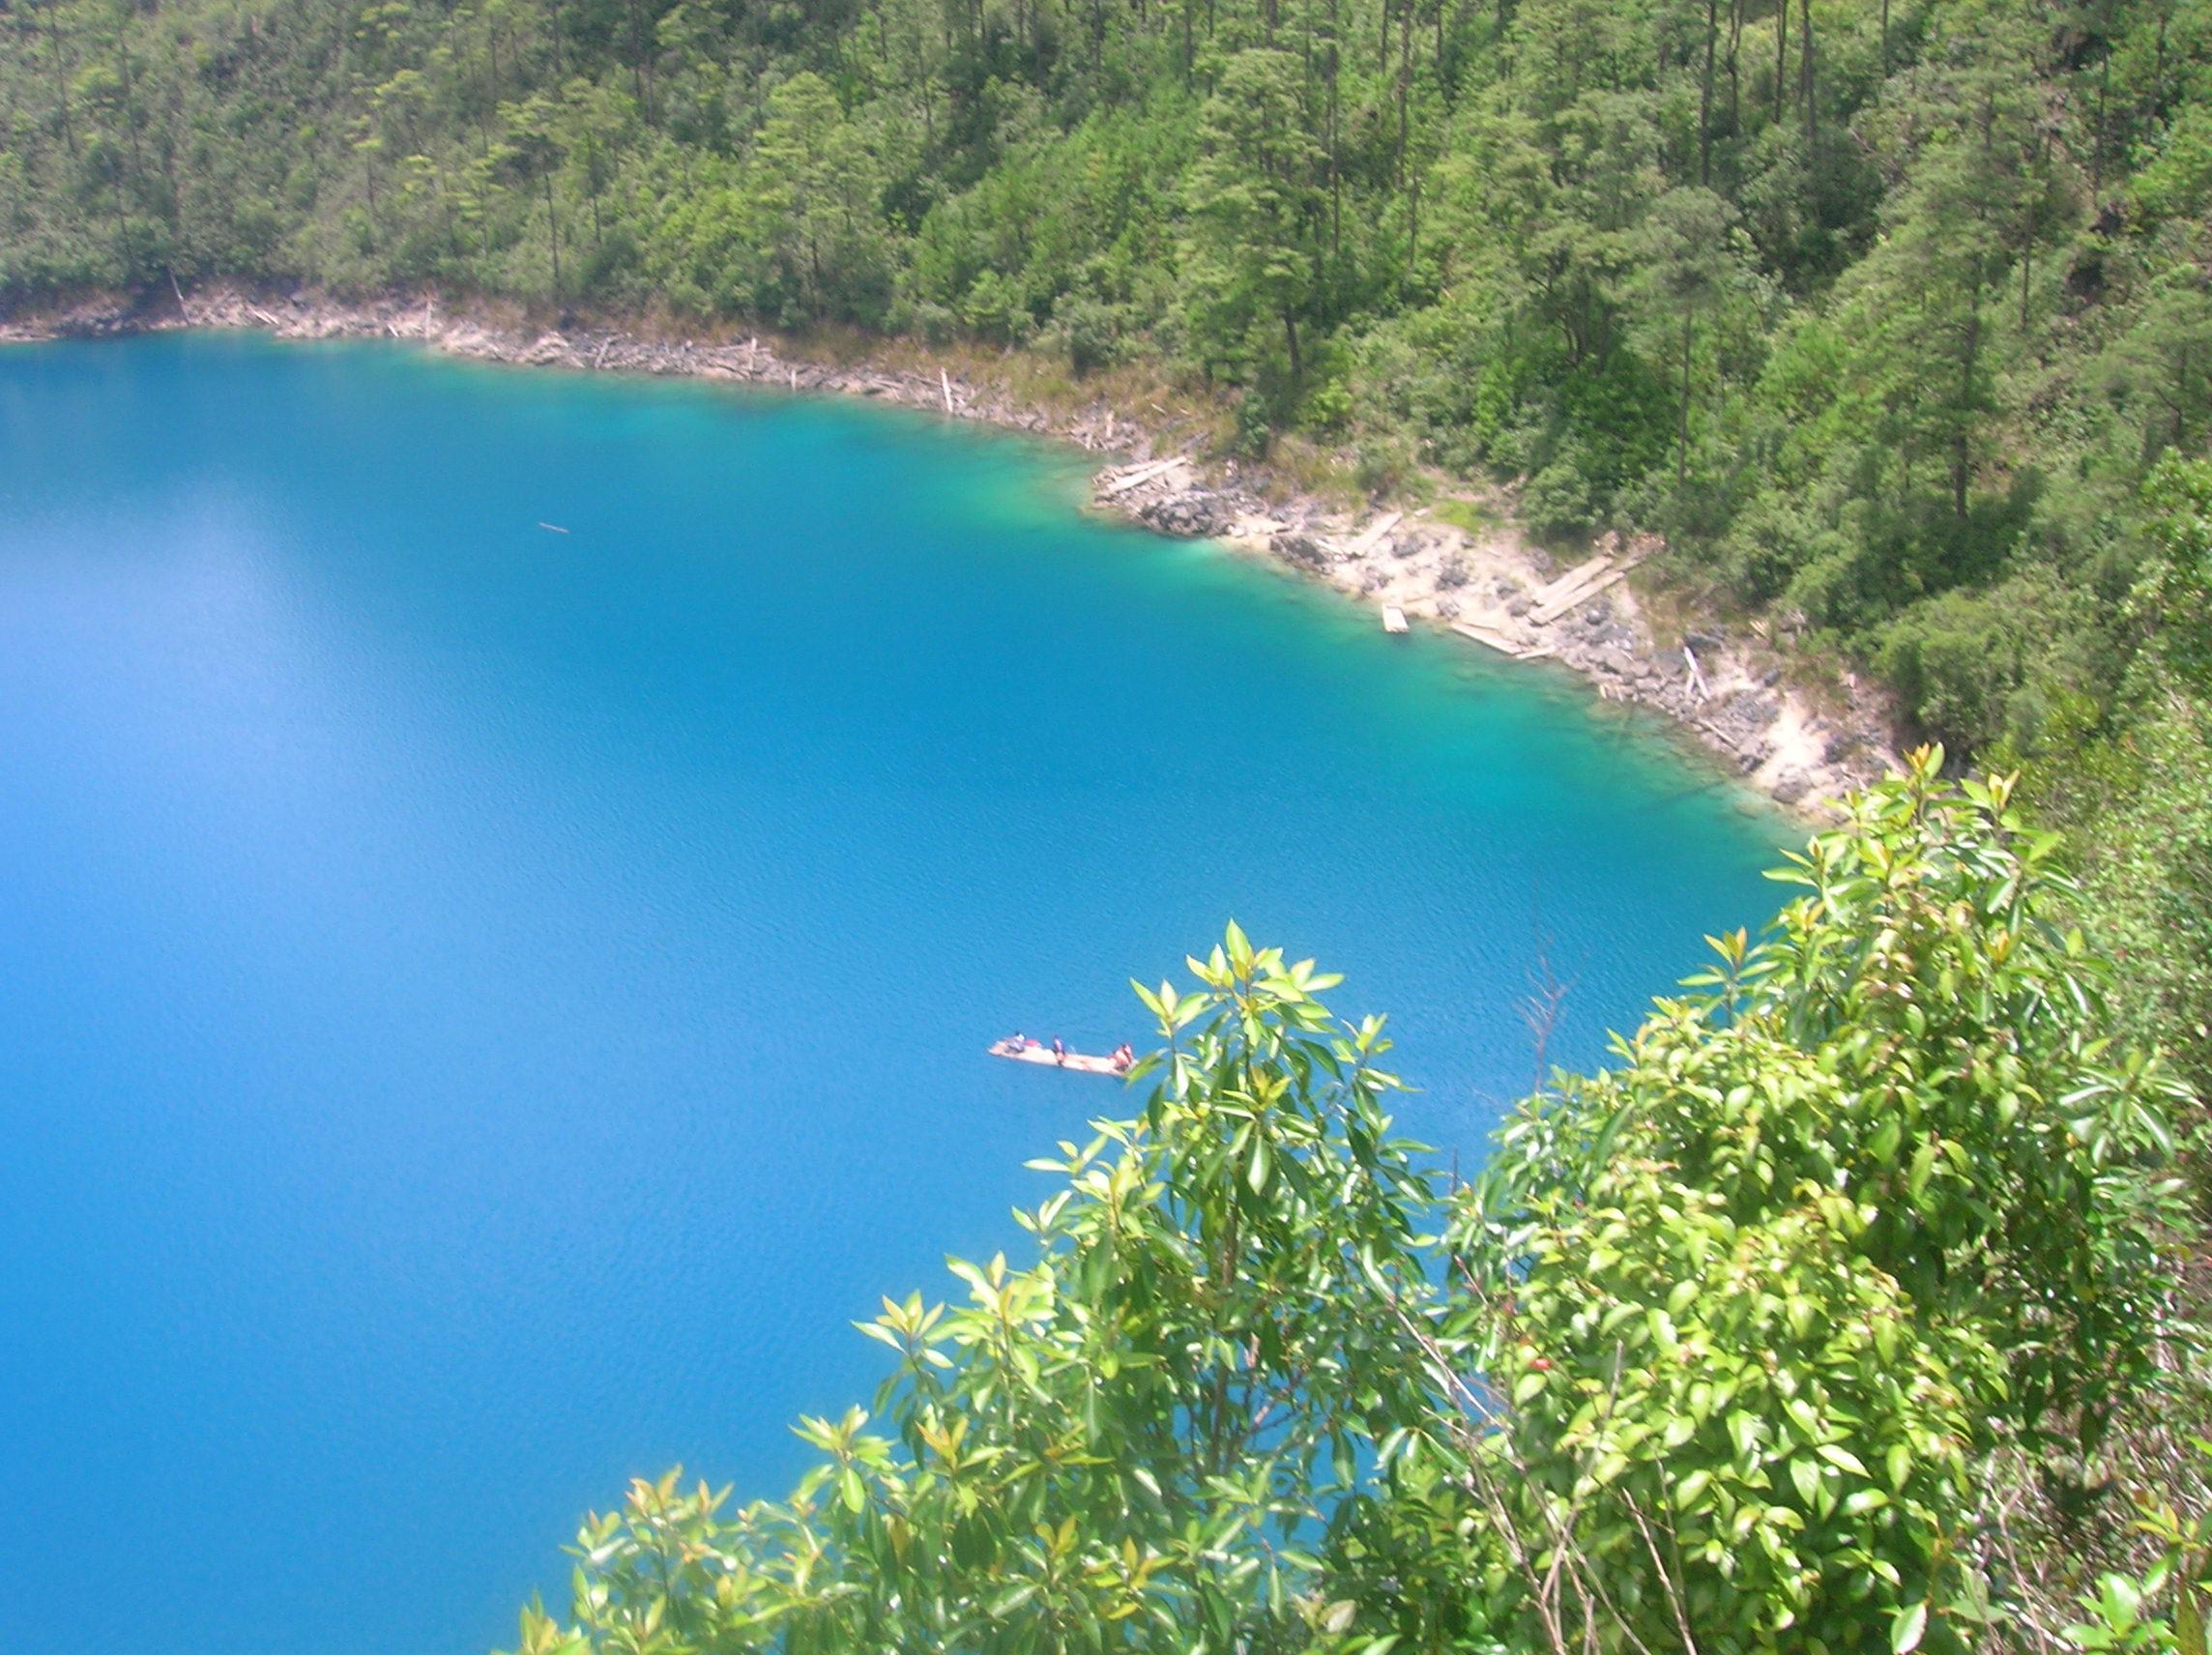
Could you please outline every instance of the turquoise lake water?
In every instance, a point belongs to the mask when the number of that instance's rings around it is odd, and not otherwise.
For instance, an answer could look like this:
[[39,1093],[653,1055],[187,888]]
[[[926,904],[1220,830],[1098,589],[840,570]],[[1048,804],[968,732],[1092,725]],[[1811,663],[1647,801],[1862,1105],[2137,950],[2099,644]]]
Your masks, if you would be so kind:
[[1166,974],[1235,915],[1253,933],[1349,973],[1339,1009],[1393,1013],[1412,1131],[1468,1159],[1532,1067],[1519,1012],[1542,934],[1572,992],[1552,1056],[1581,1064],[1700,959],[1702,933],[1762,920],[1779,893],[1756,876],[1790,831],[1671,748],[1547,674],[1499,665],[1447,638],[1384,639],[1369,613],[1216,547],[1161,540],[1080,518],[1074,460],[1016,440],[855,405],[456,364],[395,347],[177,338],[0,351],[0,1553],[24,1640],[46,1655],[469,1655],[511,1637],[513,1607],[538,1584],[560,1593],[578,1516],[671,1463],[771,1494],[802,1463],[787,1420],[864,1397],[882,1369],[849,1324],[886,1292],[943,1291],[942,1256],[1019,1244],[1007,1211],[1049,1187],[1020,1162],[1119,1102],[1109,1084],[987,1060],[984,1044],[1016,1027],[1096,1050],[1145,1034],[1126,978]]

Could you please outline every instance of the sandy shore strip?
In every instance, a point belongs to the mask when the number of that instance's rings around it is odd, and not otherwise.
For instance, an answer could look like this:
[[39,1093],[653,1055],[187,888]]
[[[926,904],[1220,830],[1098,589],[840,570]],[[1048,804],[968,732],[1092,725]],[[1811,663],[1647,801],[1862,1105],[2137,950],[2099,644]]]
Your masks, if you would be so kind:
[[1307,497],[1268,500],[1228,464],[1213,467],[1124,411],[1098,405],[1057,418],[947,369],[914,371],[808,362],[770,336],[710,341],[657,339],[594,325],[549,330],[497,320],[428,298],[350,303],[307,293],[272,297],[226,286],[167,300],[92,302],[0,323],[0,343],[203,328],[257,330],[290,339],[390,337],[492,363],[718,379],[786,390],[863,396],[1062,440],[1118,458],[1092,479],[1097,508],[1167,535],[1210,538],[1288,564],[1373,608],[1380,628],[1386,611],[1458,634],[1471,646],[1523,661],[1552,661],[1584,676],[1603,700],[1663,713],[1727,769],[1782,804],[1813,816],[1895,765],[1896,745],[1883,709],[1852,683],[1843,706],[1819,706],[1785,680],[1785,653],[1743,629],[1714,626],[1663,637],[1635,590],[1635,570],[1662,547],[1658,538],[1601,536],[1585,561],[1564,566],[1506,525],[1475,534],[1419,508],[1337,512]]

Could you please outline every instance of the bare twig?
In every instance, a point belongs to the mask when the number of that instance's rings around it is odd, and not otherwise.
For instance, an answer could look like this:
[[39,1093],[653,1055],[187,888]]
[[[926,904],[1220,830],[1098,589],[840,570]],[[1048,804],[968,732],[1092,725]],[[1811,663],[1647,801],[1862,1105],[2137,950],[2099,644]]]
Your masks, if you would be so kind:
[[1531,920],[1534,959],[1529,974],[1531,992],[1519,1002],[1519,1010],[1531,1035],[1534,1066],[1533,1084],[1541,1089],[1547,1077],[1549,1045],[1566,1000],[1579,979],[1571,977],[1562,982],[1553,972],[1550,953],[1552,938],[1541,922],[1540,913],[1532,902]]

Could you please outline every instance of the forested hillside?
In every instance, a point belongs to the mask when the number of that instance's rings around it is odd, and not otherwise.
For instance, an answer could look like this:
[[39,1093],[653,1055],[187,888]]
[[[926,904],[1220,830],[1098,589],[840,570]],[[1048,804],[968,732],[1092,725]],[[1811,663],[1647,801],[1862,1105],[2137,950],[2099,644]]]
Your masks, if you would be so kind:
[[2201,450],[2212,425],[2212,10],[2199,1],[1623,0],[476,0],[458,5],[285,0],[11,0],[0,15],[0,304],[219,276],[515,296],[552,310],[570,304],[1029,344],[1082,369],[1135,353],[1233,394],[1247,448],[1289,430],[1346,454],[1372,485],[1422,465],[1516,483],[1519,515],[1545,536],[1618,521],[1670,534],[1680,578],[1883,676],[1920,725],[1962,750],[2071,742],[2098,729],[2120,690],[2133,641],[2116,617],[2141,558],[2139,487],[2162,452]]
[[[2212,431],[2212,12],[2204,0],[0,0],[0,308],[219,278],[518,299],[552,318],[569,307],[802,329],[819,324],[1033,351],[1078,376],[1119,360],[1216,392],[1245,450],[1320,454],[1371,489],[1479,479],[1504,486],[1528,528],[1555,539],[1614,523],[1667,534],[1671,581],[1700,610],[1755,617],[1812,673],[1872,675],[1958,757],[2030,766],[2031,796],[2052,820],[2085,826],[2125,907],[2159,895],[2108,829],[2147,834],[2189,903],[2212,877],[2205,827],[2173,778],[2210,776],[2195,692],[2142,646],[2204,595],[2150,532],[2204,508],[2200,457]],[[2164,973],[2201,1004],[2199,948]],[[2154,951],[2201,930],[2165,916],[2143,932]]]

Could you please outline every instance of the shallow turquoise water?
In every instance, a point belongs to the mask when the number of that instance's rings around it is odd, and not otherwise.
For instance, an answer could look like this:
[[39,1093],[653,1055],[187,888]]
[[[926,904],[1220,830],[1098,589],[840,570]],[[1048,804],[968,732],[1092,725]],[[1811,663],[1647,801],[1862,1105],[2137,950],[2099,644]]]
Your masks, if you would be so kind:
[[1079,519],[1071,462],[1025,443],[862,407],[465,366],[389,347],[174,339],[0,351],[0,1556],[49,1655],[461,1655],[508,1637],[519,1599],[567,1579],[559,1550],[582,1510],[671,1462],[769,1493],[800,1462],[784,1421],[864,1396],[880,1369],[848,1323],[885,1292],[939,1284],[942,1255],[1017,1243],[1006,1210],[1045,1187],[1020,1161],[1115,1101],[1105,1085],[985,1060],[982,1046],[1014,1027],[1096,1049],[1143,1033],[1125,977],[1166,973],[1228,918],[1350,973],[1340,1008],[1393,1012],[1415,1132],[1468,1157],[1531,1068],[1519,1014],[1541,931],[1573,991],[1552,1056],[1581,1063],[1698,959],[1700,933],[1761,919],[1774,890],[1755,877],[1786,831],[1674,753],[1543,674],[1499,667],[1445,639],[1385,640],[1368,616],[1261,566]]

